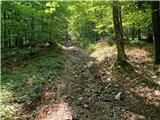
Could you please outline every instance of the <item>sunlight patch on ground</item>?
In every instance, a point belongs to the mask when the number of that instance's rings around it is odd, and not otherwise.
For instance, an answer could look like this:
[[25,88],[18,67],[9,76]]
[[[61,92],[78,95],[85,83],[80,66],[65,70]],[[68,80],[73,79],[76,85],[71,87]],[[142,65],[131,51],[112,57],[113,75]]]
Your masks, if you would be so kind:
[[41,94],[42,99],[47,100],[48,100],[57,93],[50,91],[43,91]]
[[0,114],[2,118],[2,119],[6,119],[10,120],[12,118],[16,118],[14,116],[17,110],[21,108],[21,105],[19,104],[8,104],[9,101],[12,101],[13,97],[13,93],[11,91],[5,90],[3,89],[0,94],[0,101],[1,105],[0,110]]
[[146,120],[145,116],[138,114],[135,113],[130,111],[127,111],[124,113],[125,117],[128,116],[128,120]]
[[96,60],[100,61],[98,62],[104,61],[106,57],[111,58],[112,58],[112,57],[116,52],[116,51],[115,47],[110,47],[106,45],[106,46],[99,48],[89,56],[92,57],[96,58]]
[[143,49],[137,48],[133,48],[129,50],[127,50],[127,55],[129,56],[130,60],[136,62],[136,63],[140,63],[144,62],[149,61],[151,60],[150,55],[151,55],[144,47]]
[[134,70],[139,74],[145,76],[153,80],[156,80],[153,82],[156,82],[159,78],[154,71],[154,68],[151,66],[150,68],[144,67],[146,66],[141,66],[137,65],[136,67],[139,69]]
[[71,47],[62,46],[61,44],[62,49],[64,50],[75,51],[79,51],[80,49],[75,46],[69,46]]
[[59,102],[55,104],[49,105],[47,107],[43,108],[41,112],[40,112],[38,116],[35,120],[72,120],[72,112],[71,108],[64,100],[60,100]]
[[160,85],[160,80],[159,80],[155,82],[158,83],[156,84]]
[[151,89],[151,88],[140,85],[135,88],[130,90],[133,92],[134,92],[140,96],[146,98],[146,101],[157,106],[160,106],[160,91],[158,90]]

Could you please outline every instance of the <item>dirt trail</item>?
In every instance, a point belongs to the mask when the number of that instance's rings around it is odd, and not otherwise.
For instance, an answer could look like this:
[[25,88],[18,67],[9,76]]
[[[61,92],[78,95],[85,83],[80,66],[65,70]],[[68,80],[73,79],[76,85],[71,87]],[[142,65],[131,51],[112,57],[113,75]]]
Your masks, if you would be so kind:
[[[58,78],[54,84],[56,85],[56,92],[55,89],[49,90],[57,93],[51,98],[54,98],[54,101],[52,100],[44,106],[39,107],[40,110],[37,116],[36,115],[36,120],[94,120],[106,119],[109,120],[115,119],[120,120],[121,118],[117,108],[113,108],[113,105],[112,96],[105,96],[105,89],[107,89],[108,88],[99,81],[97,76],[91,72],[91,69],[96,72],[96,69],[98,72],[98,66],[95,65],[95,59],[90,57],[89,56],[84,50],[78,48],[71,47],[67,48],[66,47],[66,52],[67,56],[66,61],[64,73]],[[94,68],[91,68],[93,64]]]
[[[67,47],[69,48],[64,48],[66,53],[66,59],[65,68],[61,76],[60,76],[54,81],[46,83],[46,86],[52,86],[44,92],[42,103],[37,109],[39,111],[34,120],[146,120],[151,119],[158,120],[160,115],[159,102],[160,93],[157,91],[157,95],[152,95],[152,99],[151,97],[148,103],[145,94],[147,89],[148,94],[153,94],[156,90],[152,90],[148,91],[149,89],[146,85],[137,83],[132,80],[135,79],[145,79],[133,72],[124,73],[124,71],[115,72],[115,70],[111,68],[112,63],[115,56],[112,60],[108,58],[104,60],[106,63],[97,61],[95,58],[89,56],[87,52],[82,49],[77,48],[73,47]],[[114,100],[114,96],[119,92],[123,92],[122,100],[118,101]],[[137,93],[138,89],[141,92]],[[157,86],[159,90],[159,86],[157,85]],[[156,105],[153,104],[156,103]]]

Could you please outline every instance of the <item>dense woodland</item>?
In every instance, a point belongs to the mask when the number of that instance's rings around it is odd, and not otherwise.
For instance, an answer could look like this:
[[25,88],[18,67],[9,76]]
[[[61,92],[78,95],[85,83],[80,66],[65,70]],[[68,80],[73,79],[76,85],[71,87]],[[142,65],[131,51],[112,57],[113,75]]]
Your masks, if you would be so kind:
[[1,1],[1,91],[0,95],[1,105],[0,111],[2,120],[92,120],[160,120],[160,27],[160,1],[100,1],[96,0],[90,1],[80,0],[78,1]]

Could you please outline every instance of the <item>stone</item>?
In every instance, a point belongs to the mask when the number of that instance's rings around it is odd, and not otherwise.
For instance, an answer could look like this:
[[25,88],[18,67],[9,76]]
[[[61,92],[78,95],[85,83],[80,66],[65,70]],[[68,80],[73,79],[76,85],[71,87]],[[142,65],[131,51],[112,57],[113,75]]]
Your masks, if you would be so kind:
[[120,92],[116,95],[115,96],[115,100],[121,100],[121,96],[122,92]]
[[87,108],[89,106],[86,104],[84,104],[84,108]]

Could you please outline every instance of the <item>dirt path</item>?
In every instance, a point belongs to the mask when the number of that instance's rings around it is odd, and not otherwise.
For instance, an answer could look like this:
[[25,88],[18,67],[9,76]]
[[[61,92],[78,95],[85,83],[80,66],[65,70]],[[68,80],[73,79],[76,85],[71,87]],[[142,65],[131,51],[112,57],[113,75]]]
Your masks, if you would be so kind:
[[[159,100],[160,94],[158,90],[157,91],[157,95],[152,95],[152,98],[150,98],[150,102],[146,103],[148,98],[145,95],[146,91],[148,91],[147,94],[153,94],[157,90],[153,90],[147,88],[143,83],[142,85],[131,80],[131,79],[135,78],[144,79],[135,73],[131,74],[130,72],[124,74],[122,71],[116,72],[112,69],[110,65],[112,64],[113,60],[107,58],[106,63],[100,62],[91,57],[84,50],[77,48],[73,47],[69,47],[65,48],[66,56],[66,60],[65,69],[61,76],[56,79],[55,81],[46,83],[46,86],[52,86],[43,93],[43,97],[42,104],[37,108],[39,112],[38,113],[35,118],[35,120],[149,120],[147,119],[154,120],[158,120],[160,115],[159,104]],[[114,100],[114,96],[119,92],[123,92],[122,99],[119,101]],[[137,93],[139,91],[140,95]],[[144,95],[143,98],[141,95]]]
[[[121,118],[117,108],[113,108],[113,104],[114,104],[112,96],[105,94],[107,87],[101,83],[96,75],[96,72],[94,75],[92,72],[97,70],[98,72],[99,67],[94,64],[95,60],[94,58],[89,57],[87,53],[83,50],[78,48],[71,47],[67,48],[66,47],[66,51],[67,57],[66,64],[64,72],[60,78],[57,78],[56,83],[51,83],[55,85],[56,85],[56,90],[54,86],[53,89],[48,91],[56,92],[54,96],[52,96],[53,99],[50,101],[44,106],[44,105],[39,107],[40,110],[37,116],[36,115],[36,120],[89,120],[93,120],[107,119],[109,120],[116,119],[120,120]],[[94,68],[91,67],[93,66]]]

